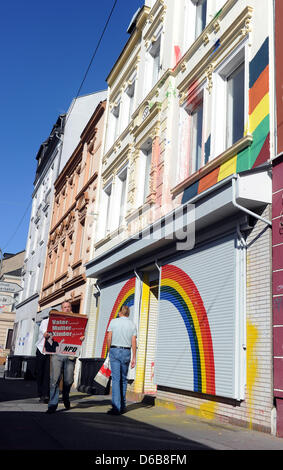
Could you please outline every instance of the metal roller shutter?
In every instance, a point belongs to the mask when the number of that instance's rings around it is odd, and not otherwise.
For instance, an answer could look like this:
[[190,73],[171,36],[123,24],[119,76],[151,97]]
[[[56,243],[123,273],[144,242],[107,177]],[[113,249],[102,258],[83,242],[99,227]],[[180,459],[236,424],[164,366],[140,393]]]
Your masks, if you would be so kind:
[[131,278],[120,280],[101,288],[100,305],[99,313],[97,334],[95,352],[96,357],[105,357],[107,352],[106,349],[106,334],[110,321],[114,318],[116,318],[119,310],[122,305],[128,305],[131,309],[130,319],[133,319],[134,313],[135,289],[136,277],[131,277]]
[[207,244],[201,248],[190,251],[178,258],[172,259],[162,266],[158,328],[155,369],[155,381],[158,385],[208,394],[234,398],[239,398],[239,389],[235,382],[235,378],[239,372],[239,343],[242,339],[235,328],[239,328],[237,310],[241,305],[236,301],[238,293],[240,276],[237,275],[240,259],[237,248],[237,239],[233,234],[219,240]]

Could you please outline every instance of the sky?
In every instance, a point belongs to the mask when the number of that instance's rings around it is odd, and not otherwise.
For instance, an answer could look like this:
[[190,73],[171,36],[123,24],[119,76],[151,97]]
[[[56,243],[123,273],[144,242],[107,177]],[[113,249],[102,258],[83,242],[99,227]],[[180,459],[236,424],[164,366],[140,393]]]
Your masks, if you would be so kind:
[[[0,248],[3,253],[16,253],[25,249],[28,231],[32,200],[33,186],[36,168],[36,156],[42,142],[47,139],[59,115],[67,111],[72,101],[76,97],[115,1],[109,0],[11,0],[0,4],[0,140],[1,144],[0,155],[1,171],[0,186]],[[129,37],[127,29],[136,10],[144,4],[144,0],[117,0],[113,13],[79,95],[83,95],[107,89],[106,79]]]

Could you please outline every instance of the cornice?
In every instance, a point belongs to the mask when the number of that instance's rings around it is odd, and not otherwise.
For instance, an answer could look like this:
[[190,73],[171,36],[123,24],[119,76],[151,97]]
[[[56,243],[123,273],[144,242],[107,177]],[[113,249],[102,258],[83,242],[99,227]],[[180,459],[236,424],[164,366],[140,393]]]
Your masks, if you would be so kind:
[[[105,168],[102,172],[102,176],[103,180],[107,181],[113,172],[114,168],[118,167],[123,161],[125,162],[129,159],[128,154],[131,152],[132,148],[132,144],[128,143],[127,144],[118,155],[116,155],[110,165]],[[106,165],[107,159],[109,159],[114,152],[112,152],[108,157],[104,156]]]
[[144,6],[142,11],[140,15],[137,20],[136,28],[127,42],[124,48],[112,69],[106,80],[110,87],[114,82],[124,66],[131,52],[134,48],[138,41],[141,37],[142,33],[142,29],[148,17],[150,11],[150,7]]
[[[204,56],[177,86],[181,97],[180,103],[183,103],[190,83],[197,79],[200,81],[207,79],[209,74],[217,67],[219,61],[224,61],[223,53],[226,49],[228,55],[230,52],[229,48],[234,42],[234,49],[241,42],[244,40],[251,30],[249,24],[252,17],[253,8],[248,6],[247,6],[235,20],[231,24],[218,39],[220,43],[220,47],[215,50],[215,43],[213,43]],[[205,37],[208,39],[207,45],[209,42],[209,35],[213,32],[215,25],[215,19],[213,19],[183,57],[173,72],[173,74],[176,78],[180,73],[185,73],[189,66],[189,61],[201,45]],[[228,13],[227,4],[234,4],[236,0],[231,0],[224,6],[226,7],[217,18],[219,28],[219,21]]]

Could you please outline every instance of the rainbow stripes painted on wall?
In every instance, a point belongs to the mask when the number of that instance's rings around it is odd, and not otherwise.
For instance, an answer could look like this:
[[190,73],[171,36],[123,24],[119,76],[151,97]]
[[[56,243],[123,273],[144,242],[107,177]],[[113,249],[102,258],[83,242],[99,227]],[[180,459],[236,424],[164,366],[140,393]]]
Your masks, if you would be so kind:
[[162,273],[160,291],[160,301],[167,301],[173,304],[182,318],[189,337],[193,364],[193,373],[194,387],[193,391],[198,392],[215,395],[215,372],[213,346],[209,323],[206,311],[200,294],[196,286],[190,277],[181,269],[173,265],[167,265],[162,268]]
[[[162,273],[160,287],[160,301],[166,301],[171,303],[175,308],[182,318],[190,343],[190,350],[186,352],[192,355],[194,384],[193,385],[193,391],[208,394],[215,395],[215,372],[213,346],[209,322],[202,298],[195,284],[189,276],[181,269],[173,265],[167,265],[162,267]],[[117,297],[110,315],[105,333],[101,357],[106,357],[107,351],[107,346],[106,342],[107,330],[111,320],[117,317],[119,311],[122,305],[132,306],[134,304],[135,284],[135,278],[131,278],[122,288]]]
[[119,293],[116,299],[109,318],[106,329],[104,337],[103,345],[102,349],[101,358],[106,357],[107,353],[107,331],[111,320],[117,317],[120,310],[123,305],[126,305],[130,307],[134,305],[135,288],[135,284],[136,278],[134,277],[127,281]]
[[[185,189],[182,202],[184,203],[196,195],[201,193],[232,174],[251,169],[260,165],[268,160],[270,152],[269,148],[270,134],[270,109],[269,86],[269,39],[267,38],[262,45],[255,56],[251,61],[249,65],[249,112],[248,121],[245,127],[245,135],[249,134],[253,136],[253,141],[250,147],[243,150],[199,180]],[[210,141],[210,135],[207,140]]]

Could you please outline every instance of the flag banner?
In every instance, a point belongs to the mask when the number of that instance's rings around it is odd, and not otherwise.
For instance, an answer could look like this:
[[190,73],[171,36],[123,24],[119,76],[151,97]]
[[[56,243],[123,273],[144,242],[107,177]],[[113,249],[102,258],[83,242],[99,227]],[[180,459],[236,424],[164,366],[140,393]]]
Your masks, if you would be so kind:
[[108,354],[102,366],[93,380],[102,386],[106,388],[108,384],[111,374],[111,370],[109,356]]
[[49,316],[49,320],[47,330],[49,334],[49,338],[46,339],[43,351],[47,354],[57,354],[77,357],[81,351],[82,338],[85,334],[85,330],[88,319],[86,315],[59,312],[51,310]]

